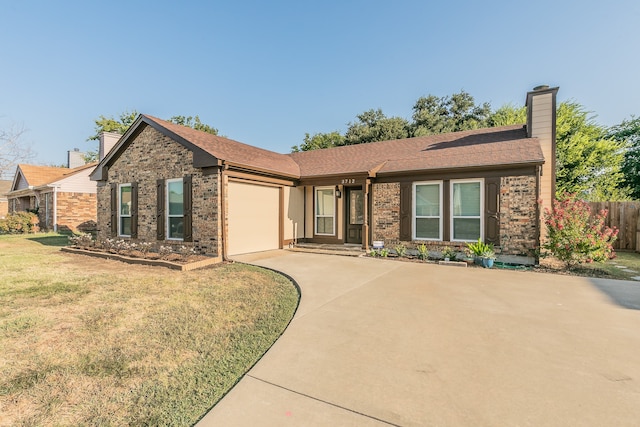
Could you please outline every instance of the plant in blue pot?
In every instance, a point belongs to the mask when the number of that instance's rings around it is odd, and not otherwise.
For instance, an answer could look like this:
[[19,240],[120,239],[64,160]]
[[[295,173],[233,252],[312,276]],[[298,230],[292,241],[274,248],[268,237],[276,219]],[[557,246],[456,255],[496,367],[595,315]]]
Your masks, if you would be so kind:
[[486,249],[481,255],[482,262],[482,266],[486,268],[492,268],[495,260],[496,258],[494,251],[491,249]]

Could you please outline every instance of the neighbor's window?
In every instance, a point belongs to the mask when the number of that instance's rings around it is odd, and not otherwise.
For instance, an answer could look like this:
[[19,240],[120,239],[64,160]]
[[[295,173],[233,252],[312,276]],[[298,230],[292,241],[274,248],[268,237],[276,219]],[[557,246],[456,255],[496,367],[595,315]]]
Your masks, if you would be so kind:
[[183,179],[172,179],[167,181],[167,198],[166,196],[167,205],[166,209],[167,215],[167,238],[179,240],[184,238],[184,206]]
[[413,240],[442,240],[442,182],[419,182],[414,184],[413,201],[414,227],[413,228],[414,235]]
[[452,181],[451,214],[452,212],[451,232],[452,240],[459,241],[473,241],[482,237],[482,216],[483,202],[482,181],[474,180],[476,181]]
[[127,237],[131,236],[131,215],[132,199],[131,184],[119,184],[119,195],[118,202],[119,206],[118,213],[118,235]]
[[335,196],[333,187],[326,188],[316,188],[315,213],[315,234],[320,235],[335,235]]

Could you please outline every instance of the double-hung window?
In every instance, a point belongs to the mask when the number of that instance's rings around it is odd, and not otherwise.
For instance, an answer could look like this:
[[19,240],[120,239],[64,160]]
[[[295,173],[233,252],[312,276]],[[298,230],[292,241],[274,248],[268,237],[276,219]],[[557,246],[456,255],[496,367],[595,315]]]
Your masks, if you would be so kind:
[[334,187],[315,188],[315,235],[335,235],[335,198]]
[[413,205],[412,209],[414,218],[413,237],[414,240],[442,240],[442,206],[442,181],[436,181],[434,182],[418,182],[413,184]]
[[483,237],[482,227],[483,197],[483,180],[460,180],[451,182],[452,191],[451,198],[451,241],[473,241]]
[[171,179],[166,181],[166,214],[166,221],[167,239],[182,240],[184,237],[184,191],[183,178],[178,179]]
[[130,237],[132,233],[132,187],[130,183],[128,184],[120,184],[118,190],[118,236]]

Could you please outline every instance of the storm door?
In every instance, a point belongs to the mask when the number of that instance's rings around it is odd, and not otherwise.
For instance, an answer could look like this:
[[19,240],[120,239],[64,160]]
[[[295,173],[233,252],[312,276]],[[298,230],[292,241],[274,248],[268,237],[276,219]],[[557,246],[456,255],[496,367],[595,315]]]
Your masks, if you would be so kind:
[[364,194],[361,187],[345,187],[345,205],[346,219],[345,242],[347,243],[362,244],[362,230],[364,222]]

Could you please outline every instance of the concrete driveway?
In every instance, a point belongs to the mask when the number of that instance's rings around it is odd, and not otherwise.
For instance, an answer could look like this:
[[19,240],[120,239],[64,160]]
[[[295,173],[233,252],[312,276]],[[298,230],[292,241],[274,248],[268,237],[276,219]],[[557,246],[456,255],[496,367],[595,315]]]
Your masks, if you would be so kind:
[[242,261],[279,270],[293,277],[303,290],[299,309],[285,333],[237,386],[200,422],[199,426],[630,426],[640,425],[640,283],[523,272],[500,271],[279,251],[239,257]]

